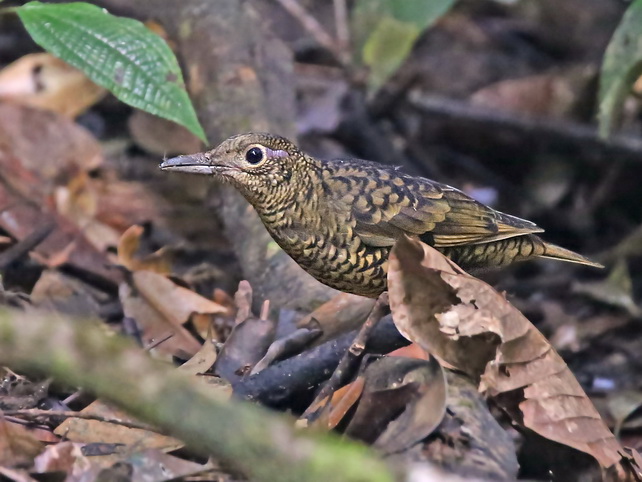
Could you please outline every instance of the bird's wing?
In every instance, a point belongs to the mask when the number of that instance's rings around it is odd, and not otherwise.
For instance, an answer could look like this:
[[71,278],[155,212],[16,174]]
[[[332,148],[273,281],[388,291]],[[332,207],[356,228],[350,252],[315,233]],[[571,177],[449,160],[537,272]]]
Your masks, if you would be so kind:
[[355,225],[354,229],[365,244],[372,246],[391,246],[402,233],[416,235],[436,247],[445,247],[485,243],[528,233],[541,232],[541,228],[529,221],[501,213],[476,201],[457,189],[422,178],[412,177],[389,170],[377,169],[364,179],[360,177],[351,183],[356,187],[343,195],[343,201],[350,204]]

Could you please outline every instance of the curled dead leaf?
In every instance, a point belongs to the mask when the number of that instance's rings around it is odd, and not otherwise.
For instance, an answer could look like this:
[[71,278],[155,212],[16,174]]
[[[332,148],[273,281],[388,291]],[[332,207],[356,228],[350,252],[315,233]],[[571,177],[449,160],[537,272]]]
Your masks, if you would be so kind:
[[148,271],[138,271],[131,274],[130,282],[121,284],[119,293],[125,315],[136,320],[142,331],[143,340],[148,343],[161,338],[169,332],[173,335],[157,347],[163,353],[190,359],[202,346],[191,333],[183,327],[193,313],[205,313],[214,314],[227,312],[226,308],[186,288],[177,285],[164,276]]
[[106,94],[106,90],[89,80],[83,72],[71,66],[57,57],[47,53],[34,53],[22,57],[0,71],[0,99],[6,100],[54,111],[71,118],[75,117],[97,102]]
[[439,358],[444,360],[478,380],[480,389],[502,406],[517,423],[547,438],[592,455],[604,468],[621,462],[623,449],[609,430],[567,366],[541,333],[499,293],[490,286],[466,273],[436,250],[417,240],[404,237],[397,241],[391,253],[388,277],[391,310],[396,324],[402,334]]
[[29,466],[37,455],[44,449],[44,445],[25,427],[21,425],[7,421],[0,412],[0,465],[11,467],[23,466]]
[[145,270],[161,274],[167,274],[171,273],[170,259],[165,248],[146,256],[140,256],[138,252],[140,245],[141,238],[145,230],[143,226],[137,225],[132,225],[123,233],[118,242],[118,246],[117,250],[118,256],[118,263],[131,271]]
[[78,413],[85,415],[92,415],[105,420],[69,417],[54,429],[55,434],[62,436],[71,441],[84,443],[121,444],[128,446],[133,446],[138,449],[155,448],[167,451],[175,450],[183,446],[183,443],[176,439],[150,430],[128,427],[122,424],[114,423],[110,420],[116,420],[124,422],[137,422],[123,412],[97,399]]
[[396,453],[408,449],[431,434],[442,420],[446,409],[446,397],[447,385],[443,370],[433,357],[430,361],[400,357],[384,357],[370,364],[364,372],[365,386],[355,413],[346,430],[346,434],[373,444],[385,453]]

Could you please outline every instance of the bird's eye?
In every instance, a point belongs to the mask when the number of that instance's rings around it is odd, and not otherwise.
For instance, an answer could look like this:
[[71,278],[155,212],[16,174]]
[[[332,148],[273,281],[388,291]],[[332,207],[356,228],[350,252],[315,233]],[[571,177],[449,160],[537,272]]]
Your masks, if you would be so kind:
[[246,152],[245,158],[248,163],[252,164],[256,164],[260,162],[264,159],[264,153],[261,149],[257,147],[253,147]]

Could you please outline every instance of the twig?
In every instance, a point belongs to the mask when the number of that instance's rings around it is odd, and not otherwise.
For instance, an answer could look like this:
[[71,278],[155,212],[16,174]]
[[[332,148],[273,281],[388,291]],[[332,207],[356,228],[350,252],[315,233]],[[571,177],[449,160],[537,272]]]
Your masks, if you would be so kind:
[[494,138],[504,139],[508,137],[516,140],[515,144],[527,138],[530,145],[545,150],[565,151],[572,150],[581,154],[582,159],[641,163],[642,159],[642,139],[626,135],[615,135],[607,140],[599,137],[597,129],[592,126],[571,122],[548,119],[540,119],[513,113],[493,110],[466,102],[442,97],[424,96],[414,93],[409,96],[410,105],[425,115],[457,123],[458,132],[476,130]]
[[1,412],[6,416],[22,417],[34,420],[41,418],[53,418],[57,417],[64,418],[75,418],[99,421],[114,424],[121,425],[128,428],[146,430],[161,433],[158,429],[141,423],[127,421],[119,419],[92,414],[70,411],[43,410],[41,409],[23,409],[21,410],[8,410]]
[[345,377],[360,360],[365,350],[366,343],[373,330],[384,315],[385,310],[388,306],[388,293],[384,292],[379,297],[367,319],[358,332],[352,343],[341,359],[337,367],[330,378],[324,385],[308,408],[302,416],[304,419],[313,414],[309,411],[320,405],[318,404],[326,398],[328,402],[325,407],[329,406],[330,396],[340,385]]
[[155,340],[154,340],[148,345],[143,348],[147,351],[150,351],[171,338],[175,335],[175,333],[170,331],[164,334]]
[[269,315],[270,309],[270,301],[268,300],[264,300],[264,301],[261,308],[260,315],[260,319],[265,320],[267,320]]
[[0,270],[4,270],[12,263],[26,254],[46,239],[52,232],[56,226],[54,222],[50,222],[37,228],[27,236],[0,254]]
[[276,0],[283,8],[299,22],[302,26],[316,41],[320,45],[329,51],[335,58],[340,65],[345,66],[348,60],[347,56],[347,52],[342,51],[335,41],[320,23],[304,8],[295,0]]
[[348,18],[348,12],[346,0],[334,0],[335,26],[338,46],[344,51],[349,52],[350,50],[350,34]]
[[85,393],[82,390],[78,390],[73,393],[60,402],[64,405],[68,405],[76,400]]
[[[290,406],[293,399],[304,396],[326,380],[338,364],[354,340],[357,334],[355,330],[291,358],[279,362],[266,368],[259,373],[243,379],[233,385],[234,392],[237,396],[257,401],[264,405],[277,408]],[[394,325],[392,318],[389,314],[378,324],[368,342],[366,348],[367,353],[379,354],[388,353],[396,349],[411,343],[401,336]]]

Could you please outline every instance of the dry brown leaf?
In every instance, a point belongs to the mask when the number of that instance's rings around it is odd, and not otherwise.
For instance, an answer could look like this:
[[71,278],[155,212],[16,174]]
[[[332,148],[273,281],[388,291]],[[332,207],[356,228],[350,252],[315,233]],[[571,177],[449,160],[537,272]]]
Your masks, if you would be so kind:
[[77,226],[88,240],[100,251],[105,251],[118,243],[119,233],[113,228],[96,219],[99,199],[95,181],[85,172],[81,171],[70,180],[66,186],[58,186],[54,193],[54,200],[57,211]]
[[29,466],[37,455],[44,449],[44,445],[35,437],[31,434],[27,428],[21,425],[9,422],[4,417],[0,411],[0,465],[10,467]]
[[627,263],[623,258],[619,258],[616,262],[613,268],[606,279],[600,281],[586,282],[575,282],[572,287],[574,292],[582,294],[595,300],[606,304],[626,310],[633,317],[642,317],[642,310],[637,304],[634,297],[633,288],[633,284]]
[[123,233],[118,242],[118,263],[132,271],[144,270],[154,272],[160,274],[171,274],[171,261],[165,249],[159,250],[149,255],[142,257],[137,254],[140,244],[141,237],[144,232],[143,226],[137,225],[133,225]]
[[[609,467],[621,461],[622,448],[611,433],[563,360],[532,324],[499,293],[485,283],[467,274],[436,250],[416,240],[404,237],[397,242],[391,253],[388,280],[391,307],[395,323],[404,336],[417,343],[430,352],[480,381],[480,389],[492,397],[510,413],[515,421],[545,437],[592,455],[604,467]],[[502,396],[511,392],[512,397]]]
[[97,102],[106,94],[106,90],[94,83],[81,71],[48,53],[34,53],[22,57],[0,71],[0,99],[54,111],[71,118],[75,117]]
[[120,296],[125,315],[136,320],[143,333],[143,338],[146,343],[151,343],[169,332],[174,335],[159,345],[157,349],[162,353],[183,358],[191,358],[201,348],[201,344],[183,326],[193,313],[207,313],[211,314],[228,312],[225,308],[218,304],[199,295],[191,290],[177,285],[164,276],[148,271],[138,271],[131,274],[131,284],[123,283],[120,287]]
[[184,324],[188,320],[190,315],[194,313],[222,314],[227,312],[226,308],[188,289],[175,284],[166,277],[149,271],[139,271],[132,274],[133,281],[138,292],[151,302],[153,306],[175,324]]
[[204,343],[196,354],[177,369],[189,375],[197,375],[205,373],[213,366],[216,361],[218,353],[212,335],[211,325]]
[[[53,432],[73,442],[90,443],[119,444],[136,447],[136,450],[151,448],[167,451],[171,451],[183,446],[183,443],[173,438],[152,431],[139,428],[132,428],[106,421],[77,418],[66,418]],[[92,403],[79,413],[93,415],[110,419],[114,419],[126,422],[136,422],[123,412],[97,400]]]
[[153,219],[157,224],[162,222],[171,205],[168,200],[139,181],[126,181],[118,179],[115,173],[104,170],[104,177],[92,179],[92,184],[98,197],[96,220],[114,229],[118,232],[123,232],[131,226],[145,220]]
[[[210,460],[204,465],[153,449],[147,449],[130,454],[122,463],[111,468],[109,472],[104,471],[100,474],[105,481],[116,480],[149,481],[159,480],[208,480],[221,481],[229,478],[224,476],[220,477],[213,471],[214,465]],[[130,477],[125,477],[121,474],[114,474],[112,469],[121,467],[124,465],[131,469]],[[207,473],[212,470],[213,474]],[[189,477],[195,475],[194,479]]]
[[[447,383],[444,370],[432,356],[429,360],[421,360],[412,371],[407,374],[402,383],[406,384],[417,383],[417,396],[412,398],[398,417],[389,423],[385,430],[375,441],[374,446],[387,453],[397,453],[407,449],[424,439],[438,427],[445,415],[447,398]],[[405,363],[410,366],[414,363],[411,358],[398,358]]]
[[387,354],[387,356],[392,356],[421,359],[424,360],[429,360],[429,355],[426,350],[422,348],[416,343],[412,343],[404,347],[399,348]]
[[58,185],[67,183],[79,172],[95,169],[102,163],[102,153],[100,144],[88,131],[68,119],[54,113],[9,103],[0,103],[0,165],[2,169],[2,179],[18,193],[36,203],[45,203]]
[[252,368],[264,357],[268,349],[273,342],[278,321],[266,318],[250,316],[235,326],[225,343],[214,366],[214,373],[233,384],[251,372]]
[[475,92],[471,97],[471,102],[478,105],[488,106],[489,108],[506,110],[534,116],[545,116],[549,118],[565,118],[576,113],[584,104],[596,74],[595,66],[589,65],[570,68],[564,71],[544,73],[515,79],[505,79],[487,86]]
[[[639,412],[642,407],[642,391],[638,390],[622,390],[608,395],[606,403],[610,415],[614,421],[614,433],[619,436],[620,431],[625,426],[625,422],[631,418],[635,418],[634,415]],[[640,428],[639,414],[637,422],[633,428]]]
[[67,119],[52,112],[6,103],[0,103],[0,227],[17,240],[22,240],[34,232],[34,228],[53,223],[54,229],[34,250],[47,263],[55,264],[60,263],[71,265],[77,270],[90,273],[93,278],[118,282],[121,275],[107,268],[109,260],[91,244],[80,230],[64,217],[54,211],[51,200],[55,188],[61,183],[66,183],[78,173],[97,167],[102,160],[100,145],[88,132]]
[[365,387],[357,408],[344,433],[350,436],[374,445],[385,453],[396,453],[409,448],[425,438],[440,424],[446,409],[446,395],[447,385],[442,367],[433,359],[429,361],[399,357],[384,357],[370,364],[364,372]]
[[321,428],[325,430],[333,430],[342,421],[348,412],[357,402],[362,394],[365,383],[363,376],[359,376],[352,382],[338,389],[331,396],[330,405],[326,411],[325,408],[328,403],[327,397],[317,402],[306,410],[314,414],[321,410],[324,410],[318,418],[307,425],[310,427]]

